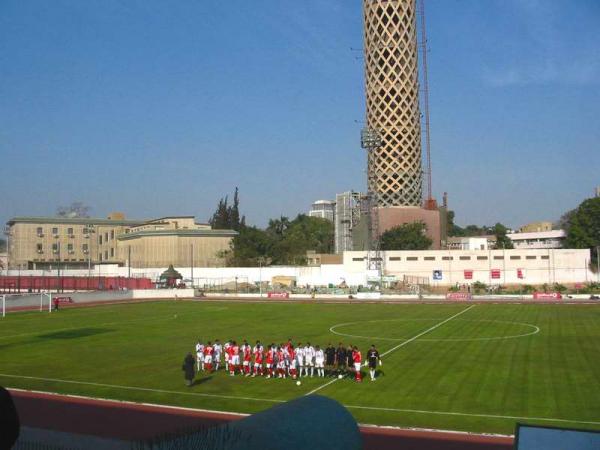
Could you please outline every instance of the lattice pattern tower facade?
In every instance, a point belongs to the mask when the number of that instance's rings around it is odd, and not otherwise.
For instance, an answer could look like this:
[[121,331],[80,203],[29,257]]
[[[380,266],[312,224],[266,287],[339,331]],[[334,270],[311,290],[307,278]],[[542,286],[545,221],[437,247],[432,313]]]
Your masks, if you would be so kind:
[[364,48],[366,91],[366,116],[367,126],[381,134],[382,146],[368,153],[368,192],[377,193],[377,203],[379,207],[398,206],[421,206],[423,178],[422,173],[421,128],[420,123],[416,10],[415,0],[363,0],[364,30]]

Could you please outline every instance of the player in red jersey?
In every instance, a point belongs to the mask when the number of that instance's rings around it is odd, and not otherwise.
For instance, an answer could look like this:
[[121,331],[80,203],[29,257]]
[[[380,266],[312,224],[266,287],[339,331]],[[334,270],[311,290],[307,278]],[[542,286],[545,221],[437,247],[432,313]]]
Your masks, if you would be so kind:
[[214,348],[210,340],[205,347],[204,350],[204,367],[207,372],[211,373],[212,371],[213,358]]
[[251,346],[246,342],[248,341],[244,341],[243,346],[242,344],[241,350],[243,358],[243,371],[245,376],[250,376],[250,368],[252,356],[252,350]]
[[297,365],[296,352],[293,346],[291,344],[288,348],[288,353],[289,373],[293,380],[297,378]]
[[361,353],[355,345],[353,348],[352,355],[352,359],[354,364],[355,376],[355,380],[356,382],[360,382],[362,381],[361,370],[361,365],[362,357]]
[[255,377],[257,374],[261,376],[263,375],[263,362],[264,352],[263,347],[258,340],[253,350],[254,364],[252,377]]
[[278,378],[286,378],[286,372],[285,357],[283,349],[282,349],[281,346],[277,347],[277,366]]
[[228,351],[230,356],[229,359],[229,368],[230,376],[234,376],[236,372],[239,368],[239,364],[240,362],[239,357],[240,349],[236,342],[237,341],[233,341]]
[[273,369],[274,362],[275,358],[275,351],[274,344],[271,344],[267,352],[266,356],[266,360],[267,378],[270,378],[274,376]]

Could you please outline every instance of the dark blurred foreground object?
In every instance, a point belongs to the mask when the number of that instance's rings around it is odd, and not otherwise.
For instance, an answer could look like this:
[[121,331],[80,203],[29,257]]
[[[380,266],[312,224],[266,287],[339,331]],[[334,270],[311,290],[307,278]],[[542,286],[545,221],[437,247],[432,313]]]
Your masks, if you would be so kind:
[[195,362],[194,358],[189,351],[184,359],[182,366],[182,370],[184,371],[184,377],[186,381],[186,386],[190,387],[194,384],[195,370]]
[[292,450],[362,450],[362,438],[356,422],[350,413],[339,403],[326,397],[315,395],[309,395],[287,402],[241,420],[217,427],[174,435],[170,435],[148,441],[136,443],[131,447],[138,450],[146,449],[159,450],[163,449],[242,450],[277,450],[281,449]]
[[4,388],[0,386],[0,450],[11,449],[19,436],[20,424],[16,408],[9,392]]

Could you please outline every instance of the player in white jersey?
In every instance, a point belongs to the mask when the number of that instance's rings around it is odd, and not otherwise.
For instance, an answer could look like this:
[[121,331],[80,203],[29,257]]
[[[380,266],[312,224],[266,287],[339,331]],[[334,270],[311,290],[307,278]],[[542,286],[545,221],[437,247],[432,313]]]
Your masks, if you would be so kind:
[[199,340],[196,345],[196,351],[197,367],[197,371],[204,370],[204,346]]
[[304,368],[304,348],[300,342],[299,342],[297,347],[296,350],[296,357],[298,369],[298,377],[302,377],[302,372]]
[[321,377],[324,377],[324,369],[325,355],[323,350],[317,345],[315,349],[315,366],[317,370],[317,375]]
[[228,351],[231,346],[231,341],[227,341],[224,345],[223,348],[224,352],[225,364],[226,371],[229,371],[229,360],[230,356]]
[[215,371],[218,371],[221,360],[221,355],[223,351],[223,348],[220,342],[221,341],[217,339],[214,344],[213,347],[214,353],[213,357],[213,361],[215,366]]
[[314,371],[314,361],[315,351],[314,347],[309,344],[311,343],[307,343],[304,348],[305,358],[305,372],[307,377],[308,375],[308,369],[310,366],[310,376],[313,377]]

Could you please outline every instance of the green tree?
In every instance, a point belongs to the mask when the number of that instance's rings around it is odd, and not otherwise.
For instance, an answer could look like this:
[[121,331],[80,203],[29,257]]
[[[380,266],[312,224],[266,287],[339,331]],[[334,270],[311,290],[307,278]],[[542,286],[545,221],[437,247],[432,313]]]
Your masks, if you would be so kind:
[[334,233],[334,226],[332,222],[325,219],[308,216],[300,213],[294,220],[290,221],[285,217],[270,221],[269,226],[267,230],[274,240],[273,249],[271,256],[274,263],[281,264],[306,264],[306,252],[313,249],[319,253],[330,253],[333,251]]
[[88,212],[92,209],[82,202],[76,201],[78,202],[73,202],[68,206],[58,206],[56,215],[59,217],[78,218],[86,218],[90,217]]
[[494,235],[496,239],[495,248],[498,249],[513,249],[514,247],[512,240],[507,236],[508,229],[504,225],[500,223],[496,223],[492,230]]
[[381,235],[380,242],[380,248],[383,250],[424,250],[429,249],[433,241],[425,234],[427,229],[425,224],[422,222],[413,222],[394,227],[386,231]]
[[232,229],[238,231],[245,226],[245,218],[243,215],[240,219],[239,204],[239,192],[236,186],[234,194],[233,205],[229,206],[228,203],[228,195],[220,199],[216,210],[208,221],[213,229]]
[[455,212],[451,210],[447,211],[447,228],[448,236],[452,237],[457,236],[464,236],[465,234],[465,230],[459,226],[454,223],[455,216]]
[[464,236],[482,236],[488,234],[489,230],[489,227],[485,226],[481,227],[473,224],[469,225],[468,225],[463,229],[464,233]]
[[588,248],[592,250],[592,266],[598,271],[597,262],[597,256],[600,244],[600,198],[592,198],[584,201],[573,211],[567,213],[565,218],[566,234],[565,246],[569,248]]
[[241,228],[238,235],[234,237],[231,244],[231,248],[225,255],[228,266],[241,267],[254,267],[259,266],[260,261],[267,265],[271,260],[270,254],[272,254],[273,240],[269,234],[265,231],[253,226],[246,226]]

